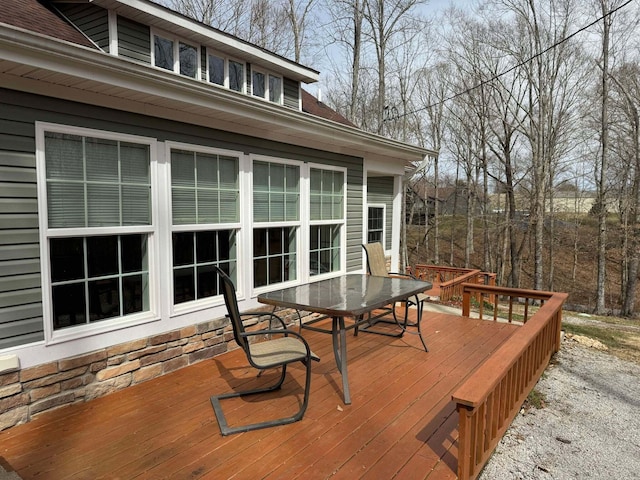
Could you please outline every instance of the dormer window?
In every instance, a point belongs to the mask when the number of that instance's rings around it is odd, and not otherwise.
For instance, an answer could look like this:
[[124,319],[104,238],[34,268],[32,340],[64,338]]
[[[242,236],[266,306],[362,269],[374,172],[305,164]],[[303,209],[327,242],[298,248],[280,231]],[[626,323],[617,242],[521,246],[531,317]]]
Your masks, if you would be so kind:
[[208,57],[208,78],[210,83],[212,83],[223,86],[225,85],[225,59],[216,55],[209,54]]
[[240,92],[244,92],[245,77],[244,72],[244,64],[230,59],[228,63],[229,67],[229,89]]
[[254,96],[266,99],[271,102],[281,104],[282,102],[282,78],[273,74],[269,74],[253,69],[252,72],[252,93]]
[[198,48],[185,42],[179,40],[168,35],[158,34],[154,34],[153,64],[157,67],[172,71],[192,78],[197,78],[198,66]]

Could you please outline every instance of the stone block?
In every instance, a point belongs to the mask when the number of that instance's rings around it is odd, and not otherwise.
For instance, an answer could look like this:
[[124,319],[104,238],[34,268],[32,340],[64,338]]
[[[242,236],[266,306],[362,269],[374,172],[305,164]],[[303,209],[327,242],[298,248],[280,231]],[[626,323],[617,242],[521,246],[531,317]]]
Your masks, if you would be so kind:
[[37,379],[54,374],[58,372],[58,362],[50,362],[52,363],[43,364],[36,366],[23,369],[20,373],[20,378],[21,382],[26,382]]
[[226,344],[221,344],[216,346],[212,347],[205,348],[192,353],[189,356],[189,364],[195,363],[202,360],[208,359],[225,352],[227,349]]
[[107,354],[109,357],[119,355],[125,354],[139,350],[144,348],[148,345],[148,341],[147,337],[142,339],[136,340],[113,346],[107,349]]
[[188,338],[194,336],[198,333],[195,325],[190,325],[192,326],[183,327],[180,331],[180,337],[183,338]]
[[0,375],[0,386],[2,386],[14,383],[18,383],[20,380],[20,372],[13,372],[2,375]]
[[37,388],[30,390],[29,395],[33,403],[44,398],[57,394],[61,392],[61,384],[57,383],[45,387]]
[[166,350],[167,348],[166,344],[161,344],[163,345],[150,346],[140,350],[132,352],[127,355],[127,359],[131,361],[136,359],[155,354],[162,351]]
[[0,431],[5,430],[14,426],[25,423],[29,420],[29,409],[26,405],[21,407],[18,407],[1,414],[0,415]]
[[205,347],[205,343],[201,340],[197,340],[199,341],[195,341],[187,343],[183,348],[183,353],[189,354]]
[[140,360],[133,360],[135,361],[125,363],[121,365],[109,367],[96,373],[96,378],[98,381],[102,381],[106,380],[122,375],[129,373],[140,368]]
[[0,400],[0,413],[6,412],[17,407],[25,406],[29,404],[29,395],[26,393],[22,393],[1,399]]
[[162,375],[163,371],[163,363],[158,363],[145,367],[141,368],[133,373],[132,383],[136,384],[144,382],[151,379]]
[[0,399],[12,396],[22,392],[22,386],[19,382],[14,384],[7,385],[0,387]]
[[89,367],[84,366],[75,369],[57,373],[55,374],[40,378],[27,382],[23,382],[23,387],[27,390],[41,387],[64,381],[75,377],[84,375]]
[[65,359],[59,361],[58,363],[60,371],[65,371],[73,369],[84,366],[88,366],[96,362],[104,360],[107,358],[106,350],[102,349],[94,352]]
[[121,375],[102,382],[94,382],[86,387],[86,392],[85,399],[89,400],[109,394],[130,386],[132,381],[132,373]]
[[189,360],[187,355],[182,355],[184,356],[177,357],[167,361],[162,364],[163,370],[165,374],[166,374],[187,366],[189,364]]
[[32,403],[29,407],[30,415],[34,415],[63,405],[69,404],[74,402],[75,396],[73,392],[65,392],[60,394],[46,398],[37,402]]
[[145,366],[150,365],[154,363],[164,362],[170,359],[182,355],[182,347],[176,347],[174,348],[165,350],[155,354],[146,356],[140,359],[141,366]]
[[149,338],[149,345],[156,345],[165,344],[169,342],[174,341],[180,338],[180,331],[178,330],[165,333],[153,336],[154,337]]
[[126,357],[123,353],[123,355],[118,355],[113,357],[109,357],[107,360],[107,366],[111,366],[118,365],[122,364],[126,359]]

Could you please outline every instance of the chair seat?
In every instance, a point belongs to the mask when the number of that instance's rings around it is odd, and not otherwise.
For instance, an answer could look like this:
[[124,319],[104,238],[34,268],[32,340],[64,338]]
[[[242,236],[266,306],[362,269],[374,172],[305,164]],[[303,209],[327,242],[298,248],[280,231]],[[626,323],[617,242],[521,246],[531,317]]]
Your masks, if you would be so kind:
[[[296,338],[288,337],[282,337],[276,339],[249,344],[250,354],[252,360],[259,368],[267,368],[271,366],[278,366],[283,364],[302,360],[306,358],[307,354],[305,346],[301,341]],[[315,360],[319,358],[312,352],[310,357]]]

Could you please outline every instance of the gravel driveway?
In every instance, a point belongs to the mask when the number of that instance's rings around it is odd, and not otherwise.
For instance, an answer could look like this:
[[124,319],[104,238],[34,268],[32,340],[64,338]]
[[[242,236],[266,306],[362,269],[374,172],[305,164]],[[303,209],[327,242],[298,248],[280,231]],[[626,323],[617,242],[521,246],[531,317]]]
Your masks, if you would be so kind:
[[531,408],[521,412],[514,421],[479,477],[483,480],[534,479],[640,479],[640,365],[622,360],[581,343],[572,338],[564,338],[561,349],[535,388],[546,396],[546,405],[541,409]]

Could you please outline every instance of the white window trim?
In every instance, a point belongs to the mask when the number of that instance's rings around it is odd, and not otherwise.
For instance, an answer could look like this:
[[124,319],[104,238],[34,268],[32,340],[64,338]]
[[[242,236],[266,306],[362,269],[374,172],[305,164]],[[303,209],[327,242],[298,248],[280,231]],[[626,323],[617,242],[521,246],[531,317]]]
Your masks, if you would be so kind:
[[[303,271],[301,253],[303,245],[308,245],[308,235],[305,231],[304,224],[307,223],[304,209],[308,199],[308,188],[303,188],[303,180],[308,177],[307,166],[301,161],[261,155],[249,154],[249,163],[251,170],[248,180],[248,194],[249,202],[246,206],[248,219],[248,225],[246,242],[248,254],[247,258],[250,263],[247,269],[250,292],[253,297],[262,293],[292,286],[301,283]],[[297,166],[300,170],[299,186],[300,204],[299,219],[295,221],[261,222],[255,222],[253,216],[253,166],[255,161]],[[293,227],[297,228],[296,243],[296,254],[297,258],[296,273],[296,280],[255,288],[253,260],[253,229],[272,228],[282,228],[284,227]],[[307,237],[303,243],[303,235]]]
[[[36,129],[36,168],[39,220],[40,257],[44,324],[45,345],[55,344],[97,335],[154,321],[160,320],[158,269],[159,262],[158,233],[158,214],[157,169],[156,163],[157,143],[155,138],[146,137],[37,121],[35,125]],[[51,132],[108,139],[150,145],[150,173],[152,222],[149,226],[131,227],[117,227],[49,229],[48,222],[46,171],[44,138],[45,132]],[[90,236],[104,234],[125,234],[128,233],[148,233],[147,247],[148,251],[149,285],[149,311],[56,330],[53,329],[50,266],[49,238],[65,236]]]
[[[225,57],[225,87],[232,91],[239,93],[246,94],[247,90],[247,63],[244,61],[237,58],[231,57]],[[230,62],[234,62],[243,65],[242,85],[240,91],[233,90],[230,86]]]
[[387,211],[386,213],[387,208],[386,204],[382,203],[368,203],[366,213],[367,213],[366,220],[366,227],[365,238],[368,243],[369,231],[368,220],[369,220],[368,216],[368,212],[369,208],[378,208],[382,209],[383,213],[382,224],[382,241],[383,249],[386,254],[388,250],[386,247],[386,227]]
[[[243,240],[244,234],[243,219],[246,215],[246,207],[241,200],[246,197],[246,188],[242,179],[242,174],[245,162],[245,156],[243,152],[222,149],[193,144],[170,141],[165,141],[165,157],[167,161],[168,190],[167,194],[168,208],[167,212],[168,224],[168,253],[173,254],[173,248],[172,233],[177,232],[208,231],[217,230],[236,230],[237,272],[236,287],[238,299],[244,298],[243,291],[243,275],[246,267],[242,248],[244,244]],[[202,153],[237,157],[239,162],[239,188],[240,192],[239,221],[231,223],[209,224],[198,224],[174,225],[172,215],[173,207],[172,203],[171,168],[171,149],[178,149]],[[173,261],[171,260],[169,267],[168,283],[170,295],[167,295],[168,299],[170,315],[180,315],[224,304],[221,295],[194,300],[176,305],[173,300],[174,287],[173,276]]]
[[[347,202],[347,168],[316,163],[309,163],[304,176],[306,197],[303,206],[304,218],[308,224],[305,229],[306,241],[305,245],[310,246],[309,230],[312,225],[341,225],[340,242],[340,270],[334,271],[329,273],[312,276],[309,273],[309,260],[308,255],[305,255],[305,266],[304,271],[306,275],[305,281],[317,281],[337,276],[346,273],[346,256]],[[341,220],[311,220],[310,211],[310,175],[311,169],[329,170],[343,172],[343,212]]]
[[[159,29],[152,28],[150,32],[151,49],[151,65],[155,68],[164,71],[171,71],[155,65],[155,36],[167,39],[173,41],[173,72],[185,78],[190,78],[194,80],[201,81],[201,45],[196,42],[194,42]],[[179,47],[180,43],[188,45],[196,49],[196,73],[195,77],[180,74],[180,51]]]
[[[262,99],[270,103],[279,105],[283,105],[284,91],[284,80],[282,75],[273,72],[259,67],[254,67],[254,65],[251,65],[251,90],[250,94],[255,98]],[[280,79],[280,84],[281,86],[279,99],[275,101],[270,101],[270,86],[269,77],[276,77]],[[254,94],[254,81],[253,73],[259,73],[264,75],[264,96],[258,96]]]

